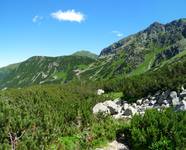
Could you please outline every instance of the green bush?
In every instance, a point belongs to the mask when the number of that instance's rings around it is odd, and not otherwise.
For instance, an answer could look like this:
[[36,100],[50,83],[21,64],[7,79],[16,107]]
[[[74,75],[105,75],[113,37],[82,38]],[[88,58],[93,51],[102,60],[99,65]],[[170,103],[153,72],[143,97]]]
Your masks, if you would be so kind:
[[145,115],[141,116],[137,115],[132,118],[130,127],[129,128],[128,132],[124,131],[129,140],[130,146],[133,149],[142,150],[146,149],[157,150],[184,150],[186,147],[186,112],[175,112],[171,109],[169,109],[160,112],[156,110],[150,110],[146,111]]

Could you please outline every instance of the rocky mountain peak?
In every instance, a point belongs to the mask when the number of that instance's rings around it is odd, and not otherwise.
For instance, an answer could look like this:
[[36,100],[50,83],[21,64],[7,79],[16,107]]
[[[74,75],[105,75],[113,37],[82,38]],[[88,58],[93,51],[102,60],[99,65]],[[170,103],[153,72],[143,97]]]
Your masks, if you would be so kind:
[[158,22],[155,22],[151,24],[146,30],[150,32],[155,32],[153,31],[157,32],[161,32],[164,31],[164,25]]

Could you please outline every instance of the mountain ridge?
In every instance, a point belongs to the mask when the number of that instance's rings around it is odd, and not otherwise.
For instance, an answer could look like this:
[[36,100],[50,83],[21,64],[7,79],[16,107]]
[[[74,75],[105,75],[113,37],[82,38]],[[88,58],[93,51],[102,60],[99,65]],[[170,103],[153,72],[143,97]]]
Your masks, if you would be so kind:
[[[173,58],[174,57],[179,54],[185,54],[186,46],[186,19],[178,19],[166,24],[162,24],[158,22],[155,22],[145,29],[141,31],[122,39],[107,47],[102,50],[99,56],[100,59],[95,62],[94,65],[81,75],[88,77],[96,79],[94,80],[101,79],[108,79],[120,75],[137,75],[145,72],[150,69],[158,66],[162,64],[163,62]],[[102,59],[104,61],[99,61]]]
[[142,74],[151,69],[155,69],[169,62],[169,61],[176,62],[176,58],[181,56],[186,55],[186,19],[178,19],[166,24],[162,24],[158,22],[153,22],[150,26],[143,30],[120,40],[109,46],[103,49],[98,57],[90,52],[86,51],[79,51],[71,55],[67,56],[50,57],[46,56],[34,56],[19,64],[18,67],[12,69],[9,67],[0,68],[0,81],[1,85],[0,88],[16,86],[25,86],[33,84],[54,83],[65,83],[70,81],[74,79],[89,80],[107,80],[115,77],[124,76],[130,76]]

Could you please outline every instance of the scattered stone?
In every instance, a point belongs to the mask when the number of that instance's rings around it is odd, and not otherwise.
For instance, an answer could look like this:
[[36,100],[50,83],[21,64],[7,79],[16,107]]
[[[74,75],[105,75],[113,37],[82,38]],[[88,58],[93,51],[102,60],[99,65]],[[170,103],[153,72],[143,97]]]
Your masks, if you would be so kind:
[[170,103],[166,100],[164,100],[162,105],[166,105]]
[[[129,119],[137,113],[141,115],[145,115],[144,114],[147,109],[151,109],[153,108],[158,110],[159,111],[160,111],[165,108],[167,108],[171,106],[174,106],[176,111],[182,111],[186,110],[186,89],[184,89],[181,93],[177,93],[176,91],[169,92],[171,91],[159,92],[156,93],[156,94],[152,96],[148,96],[148,98],[144,99],[144,98],[137,100],[137,102],[136,103],[128,104],[127,101],[124,101],[118,98],[113,101],[110,100],[103,103],[98,103],[93,109],[93,113],[95,114],[99,113],[99,112],[107,115],[111,115],[116,119],[121,119],[126,118],[124,119]],[[181,99],[181,103],[180,101]]]
[[138,104],[134,103],[133,102],[132,107],[136,108],[138,106],[136,105]]
[[105,93],[104,90],[100,89],[97,90],[97,95],[101,95]]
[[146,98],[143,102],[143,104],[149,104],[149,100],[147,99]]
[[142,103],[142,99],[138,99],[140,100],[137,100],[136,104],[137,102],[137,105],[141,105]]
[[186,101],[184,100],[182,100],[178,106],[177,104],[176,110],[179,111],[186,111]]
[[171,102],[173,106],[175,106],[179,104],[179,98],[177,96],[177,92],[173,91],[170,93]]
[[167,100],[169,98],[170,92],[171,91],[164,91],[166,92],[162,92],[160,95],[156,95],[156,99],[159,101],[157,101],[159,105],[162,105],[164,100]]
[[127,116],[133,116],[137,113],[137,109],[134,108],[130,106],[124,111],[124,115]]
[[157,101],[155,100],[150,100],[149,105],[151,106],[155,105]]
[[169,103],[167,104],[162,104],[161,108],[166,108],[170,107]]
[[181,100],[185,99],[186,101],[186,89],[184,89],[180,94],[180,96]]
[[124,103],[123,106],[123,110],[124,110],[128,109],[129,105],[128,103]]

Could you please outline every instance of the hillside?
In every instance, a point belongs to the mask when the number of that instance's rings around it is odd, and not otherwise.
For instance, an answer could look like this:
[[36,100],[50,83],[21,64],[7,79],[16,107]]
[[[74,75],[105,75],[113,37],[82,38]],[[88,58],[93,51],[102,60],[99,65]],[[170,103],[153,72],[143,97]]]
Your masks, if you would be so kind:
[[88,57],[93,59],[97,59],[98,57],[99,56],[95,54],[88,51],[82,50],[83,51],[78,51],[72,54],[72,55],[77,56],[81,56]]
[[163,24],[156,22],[152,24],[146,29],[135,34],[125,38],[121,40],[102,50],[98,60],[92,64],[89,68],[82,73],[82,77],[94,79],[107,79],[111,78],[115,76],[127,75],[137,75],[145,72],[150,69],[154,68],[163,64],[169,60],[176,58],[174,57],[179,57],[186,54],[186,19],[179,19],[166,24]]
[[1,80],[7,76],[9,74],[20,65],[18,64],[13,64],[11,65],[10,65],[6,67],[0,68],[0,80]]
[[64,83],[73,79],[77,79],[77,72],[87,67],[90,63],[94,62],[94,59],[88,57],[82,56],[77,56],[73,55],[71,56],[51,57],[36,56],[29,59],[23,62],[18,65],[10,66],[0,69],[0,88],[15,87],[20,87],[27,86],[35,84],[54,83]]

